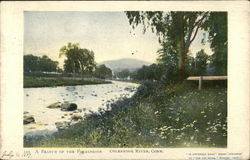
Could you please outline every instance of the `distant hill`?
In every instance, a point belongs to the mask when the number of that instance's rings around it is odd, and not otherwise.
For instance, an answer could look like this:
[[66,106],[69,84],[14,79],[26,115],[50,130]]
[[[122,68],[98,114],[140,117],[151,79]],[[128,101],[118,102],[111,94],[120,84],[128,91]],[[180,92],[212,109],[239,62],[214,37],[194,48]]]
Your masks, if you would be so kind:
[[140,68],[144,65],[150,65],[151,63],[144,61],[134,59],[124,58],[126,59],[112,60],[108,61],[104,61],[98,64],[98,65],[105,64],[105,66],[109,67],[114,72],[118,72],[123,70],[124,69],[129,69],[130,71],[134,71]]

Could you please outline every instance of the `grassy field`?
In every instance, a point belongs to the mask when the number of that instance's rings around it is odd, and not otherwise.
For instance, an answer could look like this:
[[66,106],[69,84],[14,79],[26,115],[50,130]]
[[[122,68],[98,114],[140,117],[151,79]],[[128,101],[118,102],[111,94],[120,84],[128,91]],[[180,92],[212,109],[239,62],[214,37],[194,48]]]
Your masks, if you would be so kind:
[[124,99],[112,104],[112,109],[108,111],[101,110],[97,113],[93,114],[80,123],[69,129],[64,131],[58,132],[52,136],[45,139],[33,139],[24,142],[24,147],[146,147],[222,147],[227,147],[227,90],[225,86],[220,87],[208,87],[201,90],[197,90],[197,84],[188,82],[172,85],[167,85],[150,82],[144,82],[138,89],[135,95],[129,99]]
[[24,79],[24,88],[39,87],[47,87],[64,86],[70,86],[81,85],[98,84],[102,84],[111,83],[111,82],[103,80],[95,79],[87,79],[81,80],[81,78],[78,78],[74,80],[71,78],[67,78],[57,77],[59,78],[53,77],[37,77],[31,76],[33,77],[25,76]]

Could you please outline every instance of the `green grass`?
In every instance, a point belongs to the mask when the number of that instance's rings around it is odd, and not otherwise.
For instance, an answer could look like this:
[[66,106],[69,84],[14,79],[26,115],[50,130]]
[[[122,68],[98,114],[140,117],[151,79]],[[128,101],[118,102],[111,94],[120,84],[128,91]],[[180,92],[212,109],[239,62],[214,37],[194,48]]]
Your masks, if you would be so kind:
[[101,84],[112,83],[108,81],[94,79],[84,80],[75,80],[68,78],[66,79],[62,78],[58,78],[38,77],[29,77],[25,76],[24,79],[24,88],[39,87],[47,87],[64,86],[69,86],[82,85],[97,84]]
[[146,147],[223,147],[227,147],[227,89],[224,87],[212,87],[201,90],[197,90],[197,85],[192,83],[186,82],[173,85],[166,85],[148,82],[141,85],[135,95],[130,99],[124,99],[112,104],[112,109],[108,111],[101,110],[85,120],[81,123],[65,131],[59,132],[48,138],[39,140],[33,139],[24,141],[24,147]]

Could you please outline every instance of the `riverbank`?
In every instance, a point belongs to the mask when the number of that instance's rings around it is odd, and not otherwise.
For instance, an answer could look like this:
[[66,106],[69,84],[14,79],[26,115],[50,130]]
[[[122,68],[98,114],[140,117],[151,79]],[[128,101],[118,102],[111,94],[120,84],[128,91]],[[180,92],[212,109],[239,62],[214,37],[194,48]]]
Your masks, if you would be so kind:
[[86,118],[80,123],[73,126],[69,129],[56,133],[50,137],[41,140],[33,139],[24,142],[24,147],[120,147],[169,147],[227,147],[227,87],[211,87],[201,90],[197,90],[197,85],[192,83],[186,82],[173,85],[168,85],[150,82],[145,82],[140,86],[135,94],[132,98],[126,98],[113,103],[110,110],[100,110],[98,113],[94,113]]
[[[62,122],[65,124],[72,121],[72,116],[77,112],[79,116],[83,117],[91,113],[96,112],[97,113],[99,109],[108,109],[110,104],[118,100],[123,97],[131,97],[135,92],[138,85],[133,83],[129,83],[112,81],[112,84],[83,85],[73,86],[48,87],[32,88],[24,88],[24,117],[26,112],[34,118],[35,123],[24,124],[24,134],[30,132],[34,132],[43,130],[47,130],[51,131],[56,130],[56,122]],[[73,103],[77,105],[77,109],[70,111],[64,111],[59,105],[67,103]]]
[[57,77],[44,77],[24,76],[24,88],[28,88],[43,87],[47,87],[64,86],[70,86],[83,85],[100,84],[107,84],[112,83],[111,81],[107,81],[99,79],[90,78],[86,79],[77,78],[75,79],[67,77],[65,78],[61,77],[55,78]]

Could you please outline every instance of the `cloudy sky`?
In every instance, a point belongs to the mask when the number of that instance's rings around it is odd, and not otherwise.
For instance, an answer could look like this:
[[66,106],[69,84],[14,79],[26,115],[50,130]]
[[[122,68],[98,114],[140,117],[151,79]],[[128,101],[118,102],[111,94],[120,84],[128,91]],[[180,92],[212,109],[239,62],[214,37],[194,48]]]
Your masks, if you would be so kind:
[[[78,42],[82,48],[86,48],[95,51],[95,58],[97,63],[102,61],[119,59],[124,58],[132,58],[154,63],[157,57],[156,51],[161,48],[160,47],[157,36],[149,31],[144,34],[142,32],[142,27],[139,27],[134,30],[132,29],[124,12],[58,12],[54,11],[48,12],[24,12],[24,54],[31,54],[39,56],[46,54],[52,59],[59,61],[61,67],[63,64],[63,58],[58,58],[58,53],[61,46],[65,45],[69,42]],[[191,52],[195,53],[199,50],[204,48],[208,54],[210,51],[208,46],[204,46],[200,44],[203,34],[200,33],[191,47]]]

